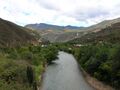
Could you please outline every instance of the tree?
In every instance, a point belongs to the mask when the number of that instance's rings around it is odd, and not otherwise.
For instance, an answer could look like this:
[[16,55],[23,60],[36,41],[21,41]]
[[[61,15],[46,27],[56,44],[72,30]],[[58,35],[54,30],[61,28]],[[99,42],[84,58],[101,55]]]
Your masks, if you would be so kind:
[[27,76],[29,84],[32,85],[34,81],[34,75],[33,70],[31,66],[27,66]]

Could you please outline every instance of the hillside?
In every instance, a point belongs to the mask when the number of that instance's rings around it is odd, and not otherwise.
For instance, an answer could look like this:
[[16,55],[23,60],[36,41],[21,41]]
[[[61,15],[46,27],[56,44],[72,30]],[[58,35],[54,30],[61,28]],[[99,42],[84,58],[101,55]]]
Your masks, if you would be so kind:
[[97,24],[93,25],[89,27],[84,28],[83,30],[90,31],[98,31],[102,29],[112,25],[112,24],[120,22],[120,18],[116,18],[116,19],[109,20],[105,20]]
[[9,47],[15,46],[23,44],[30,43],[34,41],[36,41],[36,39],[26,31],[26,28],[24,28],[13,23],[2,19],[0,19],[0,47],[6,46]]
[[112,24],[112,25],[100,30],[101,31],[95,32],[91,32],[79,38],[77,38],[73,40],[69,41],[72,43],[87,43],[91,42],[89,43],[93,42],[97,42],[95,43],[100,42],[104,42],[102,41],[107,42],[116,43],[120,43],[120,22],[118,23],[116,23]]
[[56,42],[66,42],[72,40],[76,38],[78,38],[84,35],[86,33],[84,32],[66,32],[62,33],[48,33],[41,36],[42,37],[46,39],[47,40],[48,40],[53,43]]

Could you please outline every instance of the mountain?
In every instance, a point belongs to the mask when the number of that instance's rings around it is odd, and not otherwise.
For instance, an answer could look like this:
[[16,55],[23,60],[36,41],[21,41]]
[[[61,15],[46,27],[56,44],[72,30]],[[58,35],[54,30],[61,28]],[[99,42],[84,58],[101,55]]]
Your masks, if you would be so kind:
[[108,20],[106,20],[94,25],[87,27],[78,27],[67,25],[69,26],[61,26],[46,24],[42,23],[38,24],[31,24],[24,26],[31,29],[36,30],[41,34],[41,37],[46,39],[50,41],[51,42],[65,42],[73,40],[77,38],[80,38],[87,34],[89,37],[88,32],[92,37],[91,33],[94,34],[92,33],[98,32],[104,29],[105,28],[106,28],[116,23],[119,23],[120,22],[120,18],[116,18],[118,19]]
[[4,20],[0,18],[0,47],[11,47],[24,44],[28,43],[32,43],[32,42],[36,41],[35,37],[26,31],[27,29],[23,27],[17,25],[11,22]]
[[[24,27],[34,30],[37,30],[41,36],[43,38],[50,41],[51,42],[64,42],[68,41],[72,39],[74,39],[75,36],[76,38],[77,32],[79,32],[77,33],[82,32],[80,30],[85,27],[70,26],[72,25],[64,26],[53,25],[42,23],[38,24],[29,24]],[[81,37],[81,34],[77,34],[80,35]]]
[[112,24],[120,22],[120,18],[116,18],[116,19],[109,20],[105,20],[97,24],[93,25],[89,27],[84,28],[83,30],[90,31],[97,31],[102,30],[102,29],[112,25]]
[[106,27],[106,28],[101,29],[100,31],[87,33],[87,34],[79,38],[77,38],[68,42],[73,43],[92,43],[90,42],[95,43],[107,42],[112,43],[120,43],[120,22],[116,22],[118,23],[111,24],[111,25]]
[[24,27],[26,27],[31,29],[40,30],[84,30],[89,31],[100,30],[108,26],[112,26],[110,25],[118,22],[120,22],[120,18],[115,18],[117,19],[109,20],[105,20],[97,24],[87,27],[80,27],[68,25],[69,26],[62,26],[47,24],[43,23],[37,24],[29,24]]
[[73,30],[77,30],[82,28],[84,27],[71,26],[72,25],[64,26],[53,25],[49,24],[41,23],[39,24],[29,24],[24,27],[26,27],[31,29],[42,30],[64,30],[68,29]]

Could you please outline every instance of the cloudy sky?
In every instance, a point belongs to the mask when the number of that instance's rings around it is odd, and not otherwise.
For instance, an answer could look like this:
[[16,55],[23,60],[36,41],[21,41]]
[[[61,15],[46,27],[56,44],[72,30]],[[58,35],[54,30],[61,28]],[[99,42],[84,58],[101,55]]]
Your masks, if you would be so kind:
[[27,24],[34,23],[46,23],[58,25],[65,25],[84,26],[88,26],[99,22],[105,20],[116,18],[120,17],[120,0],[0,0],[0,18],[2,18],[13,22],[23,26]]

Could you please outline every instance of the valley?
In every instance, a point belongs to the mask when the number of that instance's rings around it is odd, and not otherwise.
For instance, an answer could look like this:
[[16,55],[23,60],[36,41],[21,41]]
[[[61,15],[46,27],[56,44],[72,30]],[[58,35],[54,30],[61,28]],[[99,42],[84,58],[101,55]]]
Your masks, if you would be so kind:
[[[101,82],[106,86],[106,85],[110,86],[113,90],[118,90],[120,82],[120,64],[119,60],[120,52],[120,23],[119,18],[116,19],[104,21],[95,25],[88,27],[63,26],[52,25],[44,24],[34,24],[26,25],[25,27],[19,26],[11,22],[1,19],[0,20],[0,81],[1,79],[0,86],[0,90],[37,90],[39,89],[48,90],[95,90],[87,82],[82,74],[81,68],[89,75],[94,78]],[[105,89],[108,90],[110,89]]]

